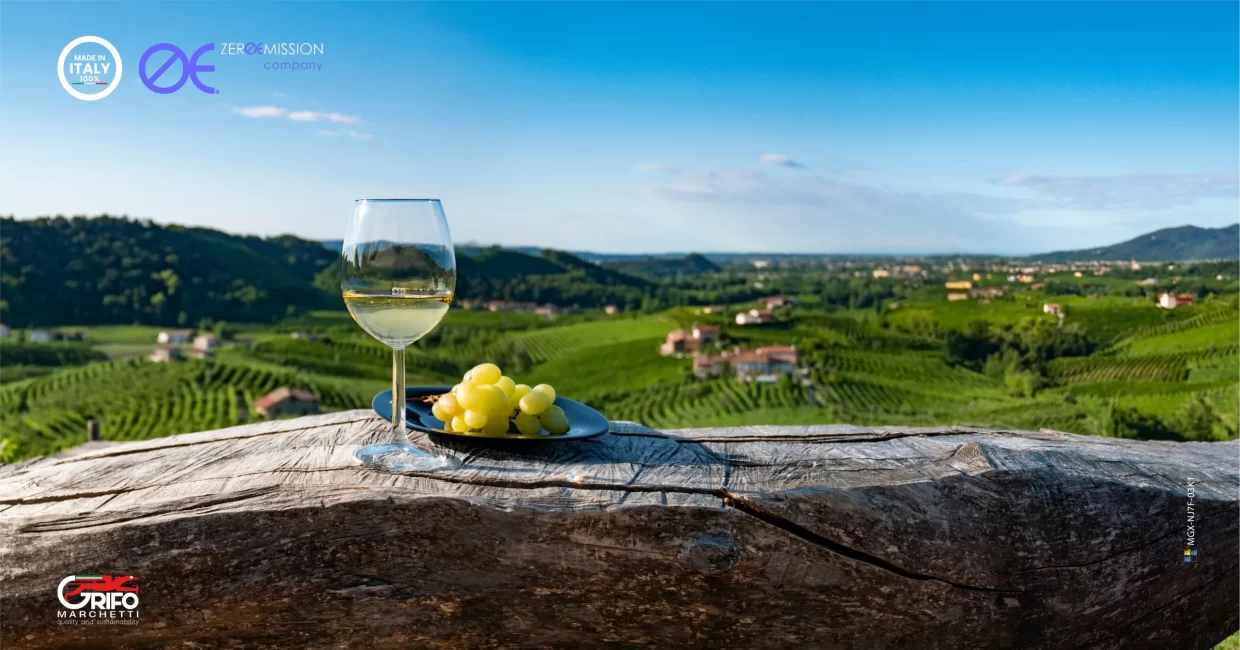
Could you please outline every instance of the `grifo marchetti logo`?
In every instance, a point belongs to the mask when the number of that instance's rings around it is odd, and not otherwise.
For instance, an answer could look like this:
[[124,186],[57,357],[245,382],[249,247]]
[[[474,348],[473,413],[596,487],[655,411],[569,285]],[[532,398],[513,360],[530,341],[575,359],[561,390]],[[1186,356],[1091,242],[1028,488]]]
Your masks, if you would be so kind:
[[138,577],[131,575],[112,576],[107,575],[79,574],[65,577],[60,583],[57,590],[57,597],[62,606],[68,610],[58,612],[59,618],[137,618],[139,601],[138,594]]

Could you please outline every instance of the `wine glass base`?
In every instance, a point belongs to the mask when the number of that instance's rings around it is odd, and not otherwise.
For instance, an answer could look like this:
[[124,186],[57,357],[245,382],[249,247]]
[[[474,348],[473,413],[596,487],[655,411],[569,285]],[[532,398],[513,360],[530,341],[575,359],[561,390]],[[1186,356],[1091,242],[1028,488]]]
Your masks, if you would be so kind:
[[355,457],[366,466],[396,472],[421,472],[450,469],[458,465],[453,459],[443,456],[431,454],[411,445],[401,444],[375,444],[361,447],[355,453]]

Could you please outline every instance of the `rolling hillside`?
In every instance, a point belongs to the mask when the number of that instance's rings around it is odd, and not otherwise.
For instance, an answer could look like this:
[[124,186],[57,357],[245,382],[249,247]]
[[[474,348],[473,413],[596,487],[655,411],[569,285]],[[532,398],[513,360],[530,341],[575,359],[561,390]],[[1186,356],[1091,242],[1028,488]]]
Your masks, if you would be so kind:
[[4,300],[0,305],[0,316],[7,325],[22,327],[65,324],[143,323],[152,324],[195,324],[202,318],[235,321],[270,321],[294,312],[327,306],[328,298],[310,284],[315,274],[339,258],[316,242],[289,236],[266,238],[233,235],[211,229],[159,225],[151,222],[106,216],[20,220],[0,219],[0,277],[4,286]]
[[1240,223],[1222,228],[1203,228],[1189,225],[1158,230],[1111,246],[1098,248],[1060,251],[1031,256],[1029,258],[1047,262],[1061,262],[1093,260],[1182,261],[1240,259]]

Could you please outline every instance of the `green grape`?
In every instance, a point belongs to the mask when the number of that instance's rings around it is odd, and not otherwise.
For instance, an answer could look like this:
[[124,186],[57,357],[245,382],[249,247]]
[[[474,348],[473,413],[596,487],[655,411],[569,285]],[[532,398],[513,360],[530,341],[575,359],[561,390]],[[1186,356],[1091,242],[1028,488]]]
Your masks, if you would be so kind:
[[512,393],[509,397],[509,406],[511,411],[517,411],[519,408],[519,403],[521,399],[532,390],[530,386],[523,384],[518,384],[514,386]]
[[472,429],[481,429],[488,423],[488,415],[481,411],[471,409],[465,411],[463,418],[464,422]]
[[446,410],[443,404],[443,400],[441,399],[432,406],[432,413],[435,417],[444,422],[450,422],[454,415]]
[[507,397],[501,389],[494,385],[484,385],[476,386],[477,393],[476,404],[471,408],[487,414],[501,414],[507,412]]
[[457,387],[456,399],[461,408],[466,409],[475,409],[479,408],[480,390],[480,386],[471,382],[463,382]]
[[551,406],[539,416],[540,421],[543,427],[553,434],[561,434],[565,433],[569,430],[570,425],[566,415],[560,407],[556,406]]
[[520,399],[519,406],[522,413],[533,415],[539,415],[552,405],[552,399],[545,392],[539,391],[532,391]]
[[456,416],[452,418],[449,429],[450,431],[461,432],[467,432],[471,429],[465,422],[461,416]]
[[489,434],[494,435],[507,433],[509,426],[509,419],[506,417],[497,417],[493,418],[490,418],[482,429],[483,432]]
[[475,383],[481,384],[492,385],[499,381],[502,376],[502,372],[497,365],[490,363],[483,363],[474,367],[469,373]]
[[542,424],[538,416],[523,413],[519,413],[515,419],[516,427],[521,434],[528,435],[536,435],[542,431]]
[[556,397],[556,393],[553,387],[547,384],[539,384],[533,388],[534,391],[545,392],[551,399],[553,403]]
[[502,376],[494,385],[500,388],[505,394],[507,398],[511,398],[516,383],[508,376]]
[[449,417],[462,414],[464,410],[459,404],[456,396],[451,393],[440,396],[440,398],[435,404],[442,407],[444,411]]

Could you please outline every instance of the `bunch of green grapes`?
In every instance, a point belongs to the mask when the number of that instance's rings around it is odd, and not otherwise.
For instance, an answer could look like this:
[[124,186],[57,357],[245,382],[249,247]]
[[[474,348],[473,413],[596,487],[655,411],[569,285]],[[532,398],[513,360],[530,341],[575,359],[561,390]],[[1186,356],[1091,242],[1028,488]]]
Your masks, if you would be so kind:
[[446,430],[462,433],[477,432],[494,435],[508,433],[511,425],[523,435],[536,435],[545,430],[551,434],[565,434],[570,427],[567,417],[561,408],[553,404],[556,396],[554,388],[544,383],[532,388],[524,384],[517,384],[509,377],[505,376],[496,364],[483,363],[470,370],[450,392],[441,396],[432,407],[433,415],[445,423]]

